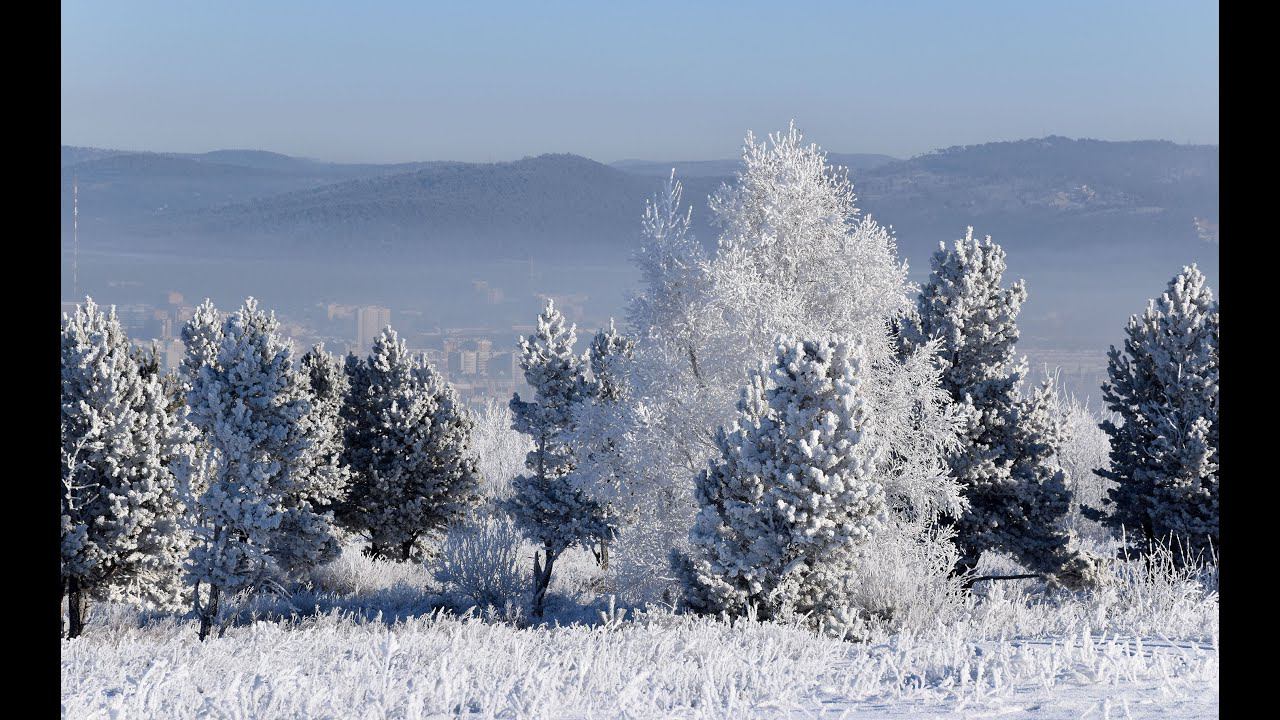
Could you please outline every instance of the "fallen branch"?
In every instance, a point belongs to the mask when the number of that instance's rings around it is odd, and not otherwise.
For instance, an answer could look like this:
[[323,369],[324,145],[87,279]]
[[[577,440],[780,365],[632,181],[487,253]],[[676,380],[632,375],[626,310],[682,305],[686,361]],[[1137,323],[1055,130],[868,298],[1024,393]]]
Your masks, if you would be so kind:
[[970,588],[979,581],[996,580],[1036,579],[1043,578],[1038,574],[1017,574],[1015,575],[994,575],[982,576],[966,580],[963,586],[966,588]]

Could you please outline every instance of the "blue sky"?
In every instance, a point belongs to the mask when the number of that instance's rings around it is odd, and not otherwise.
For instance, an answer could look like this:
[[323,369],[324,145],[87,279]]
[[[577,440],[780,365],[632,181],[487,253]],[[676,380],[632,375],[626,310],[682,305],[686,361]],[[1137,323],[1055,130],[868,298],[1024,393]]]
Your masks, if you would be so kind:
[[949,2],[453,2],[131,1],[62,3],[62,141],[66,144],[162,151],[256,148],[335,161],[504,160],[547,152],[573,152],[606,162],[624,158],[683,159],[735,157],[748,128],[762,135],[794,119],[807,136],[831,151],[911,155],[940,147],[1047,135],[1218,143],[1218,5],[1205,1]]

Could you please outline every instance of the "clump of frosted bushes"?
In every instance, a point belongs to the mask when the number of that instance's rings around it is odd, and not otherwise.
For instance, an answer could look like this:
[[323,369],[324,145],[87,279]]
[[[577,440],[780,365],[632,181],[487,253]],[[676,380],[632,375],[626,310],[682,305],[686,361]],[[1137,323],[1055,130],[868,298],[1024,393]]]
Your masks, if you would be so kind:
[[516,607],[522,603],[530,585],[530,578],[522,571],[523,539],[513,521],[502,513],[490,512],[483,514],[473,521],[459,524],[450,529],[445,538],[436,561],[435,577],[449,591],[461,596],[465,601],[483,608],[490,606],[501,609]]

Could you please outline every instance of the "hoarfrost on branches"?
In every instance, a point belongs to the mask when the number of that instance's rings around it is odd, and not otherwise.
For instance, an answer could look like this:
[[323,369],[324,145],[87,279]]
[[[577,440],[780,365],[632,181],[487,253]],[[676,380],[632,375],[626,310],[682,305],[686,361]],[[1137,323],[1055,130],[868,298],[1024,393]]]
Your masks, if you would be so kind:
[[936,347],[923,345],[900,360],[891,325],[909,307],[913,293],[891,231],[858,211],[848,173],[828,165],[823,151],[804,143],[794,126],[759,143],[749,134],[736,182],[722,187],[710,200],[719,233],[717,252],[707,257],[689,231],[688,211],[680,211],[681,187],[674,179],[649,205],[644,224],[645,241],[638,258],[645,290],[631,302],[629,318],[638,341],[630,379],[633,397],[627,420],[628,482],[635,484],[634,495],[650,499],[645,518],[618,545],[619,574],[643,579],[638,592],[649,599],[670,588],[674,578],[662,568],[669,548],[685,549],[684,535],[696,514],[690,480],[716,452],[715,431],[732,424],[736,395],[753,367],[771,355],[776,336],[817,337],[839,333],[863,344],[867,367],[866,393],[887,447],[882,483],[896,522],[926,542],[927,527],[942,514],[959,512],[959,488],[948,474],[945,458],[956,442],[957,418],[929,360]]

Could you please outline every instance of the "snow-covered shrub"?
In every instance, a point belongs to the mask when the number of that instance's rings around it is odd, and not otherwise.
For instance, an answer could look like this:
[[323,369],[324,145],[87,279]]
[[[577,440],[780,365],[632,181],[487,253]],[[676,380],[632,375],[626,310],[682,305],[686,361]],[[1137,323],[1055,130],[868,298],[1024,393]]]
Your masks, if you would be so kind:
[[[856,556],[849,567],[848,603],[862,611],[874,628],[889,632],[905,630],[923,631],[947,625],[964,616],[968,594],[961,578],[952,572],[959,555],[951,538],[952,530],[944,526],[933,525],[928,527],[888,526],[872,539],[873,551]],[[915,533],[927,535],[923,542]]]
[[1100,506],[1113,482],[1101,476],[1097,471],[1107,465],[1110,448],[1109,438],[1101,428],[1102,417],[1073,395],[1068,395],[1060,388],[1058,393],[1057,412],[1063,422],[1063,438],[1058,448],[1058,461],[1064,471],[1071,498],[1066,523],[1071,530],[1085,539],[1097,543],[1104,541],[1110,536],[1110,531],[1094,520],[1085,517],[1081,509]]
[[437,589],[428,572],[420,565],[373,557],[363,552],[358,541],[344,546],[341,556],[312,570],[309,577],[311,592],[347,598],[357,603],[367,600],[380,591],[398,587],[410,589],[419,594],[433,593]]
[[[1202,556],[1181,561],[1181,553],[1162,543],[1154,543],[1139,553],[1126,552],[1105,561],[1099,569],[1102,578],[1086,592],[1050,588],[1041,580],[987,581],[975,585],[976,600],[970,611],[970,619],[954,626],[954,632],[985,638],[1018,635],[1030,637],[1062,637],[1085,632],[1212,641],[1219,636],[1219,607],[1216,557]],[[979,574],[1015,574],[1025,571],[1012,558],[1000,553],[986,553],[978,567]]]
[[493,606],[502,610],[509,603],[519,606],[530,589],[528,576],[523,569],[525,543],[519,530],[511,519],[503,513],[483,513],[478,518],[454,525],[449,529],[436,560],[435,578],[448,590],[461,594],[480,607]]
[[483,496],[490,499],[504,499],[510,496],[512,479],[523,472],[526,455],[534,448],[529,436],[512,429],[513,418],[508,403],[488,399],[475,415],[475,425],[473,433],[474,445],[483,482],[481,489]]

